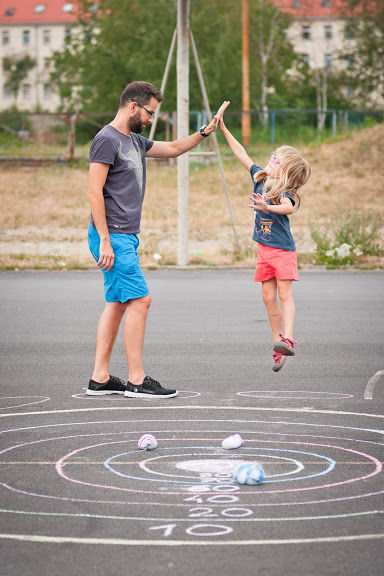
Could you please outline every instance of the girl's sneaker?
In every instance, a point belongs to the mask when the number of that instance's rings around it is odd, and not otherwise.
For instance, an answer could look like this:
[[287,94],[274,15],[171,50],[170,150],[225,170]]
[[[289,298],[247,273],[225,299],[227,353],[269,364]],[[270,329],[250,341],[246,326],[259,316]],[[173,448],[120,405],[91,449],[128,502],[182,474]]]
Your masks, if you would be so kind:
[[273,352],[273,358],[274,364],[272,368],[273,371],[276,372],[280,371],[284,365],[286,361],[286,356],[283,356],[283,355],[276,352]]
[[276,342],[274,345],[273,350],[279,354],[281,354],[285,356],[294,356],[295,354],[294,347],[296,343],[295,341],[288,338],[282,337],[284,336],[280,334],[280,342]]

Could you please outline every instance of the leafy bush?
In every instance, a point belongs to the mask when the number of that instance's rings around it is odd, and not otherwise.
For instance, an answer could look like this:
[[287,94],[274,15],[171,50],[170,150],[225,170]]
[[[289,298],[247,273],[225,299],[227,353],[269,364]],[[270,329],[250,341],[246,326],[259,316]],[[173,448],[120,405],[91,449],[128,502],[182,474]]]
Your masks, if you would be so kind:
[[379,241],[380,235],[380,231],[383,225],[383,218],[378,214],[365,210],[348,208],[347,210],[341,211],[335,216],[331,217],[326,227],[316,227],[315,223],[310,223],[310,229],[312,238],[316,245],[315,259],[317,263],[333,265],[346,265],[356,263],[358,257],[364,255],[378,255],[382,253],[382,249]]

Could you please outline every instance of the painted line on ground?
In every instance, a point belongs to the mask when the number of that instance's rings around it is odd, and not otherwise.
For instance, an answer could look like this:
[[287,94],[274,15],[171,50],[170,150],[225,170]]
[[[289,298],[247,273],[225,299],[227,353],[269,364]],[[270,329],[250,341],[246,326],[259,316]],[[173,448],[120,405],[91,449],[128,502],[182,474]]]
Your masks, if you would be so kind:
[[253,407],[219,406],[183,406],[176,405],[172,406],[134,406],[126,407],[97,407],[81,409],[67,409],[44,411],[40,411],[9,414],[0,414],[0,418],[25,416],[34,415],[60,414],[71,413],[78,413],[100,411],[109,411],[124,410],[131,411],[154,410],[179,410],[183,409],[194,410],[198,410],[251,411],[259,411],[293,413],[322,414],[354,416],[360,416],[372,418],[384,419],[384,415],[376,414],[360,413],[340,411],[324,410],[318,410],[302,408],[287,408]]
[[365,388],[364,395],[364,399],[367,400],[372,400],[373,398],[373,394],[374,388],[376,384],[384,374],[384,370],[375,373],[373,377],[369,380]]
[[110,538],[87,538],[52,536],[32,535],[24,534],[10,534],[2,533],[0,538],[4,539],[43,543],[59,544],[66,543],[96,545],[143,546],[225,546],[232,545],[239,546],[297,544],[302,544],[327,543],[361,541],[384,538],[384,533],[378,534],[368,534],[352,536],[343,536],[312,538],[296,539],[284,539],[280,540],[276,539],[262,540],[222,540],[208,541],[207,539],[201,540],[137,540]]
[[[31,516],[44,516],[53,517],[76,518],[89,518],[105,520],[116,520],[127,521],[131,520],[135,521],[158,522],[171,522],[192,523],[190,518],[160,518],[109,515],[105,514],[77,513],[70,513],[31,511],[18,510],[0,509],[0,513]],[[259,517],[251,518],[234,518],[226,517],[226,521],[233,522],[260,522],[265,523],[278,521],[285,522],[291,522],[313,520],[330,520],[344,518],[348,518],[364,516],[371,516],[379,514],[384,514],[384,510],[372,510],[370,511],[354,512],[341,514],[312,516],[286,517],[271,517],[263,518]],[[200,518],[201,521],[210,523],[213,519],[208,519]],[[223,507],[228,506],[228,504],[220,504],[219,506]]]

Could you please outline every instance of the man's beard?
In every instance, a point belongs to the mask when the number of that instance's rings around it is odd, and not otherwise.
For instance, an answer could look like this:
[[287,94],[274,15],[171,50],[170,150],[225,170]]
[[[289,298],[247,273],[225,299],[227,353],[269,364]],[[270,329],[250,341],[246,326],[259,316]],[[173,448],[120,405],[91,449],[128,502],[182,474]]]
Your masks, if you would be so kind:
[[138,134],[142,132],[143,130],[143,126],[142,122],[140,118],[140,114],[139,111],[135,117],[130,118],[129,123],[129,130],[133,132]]

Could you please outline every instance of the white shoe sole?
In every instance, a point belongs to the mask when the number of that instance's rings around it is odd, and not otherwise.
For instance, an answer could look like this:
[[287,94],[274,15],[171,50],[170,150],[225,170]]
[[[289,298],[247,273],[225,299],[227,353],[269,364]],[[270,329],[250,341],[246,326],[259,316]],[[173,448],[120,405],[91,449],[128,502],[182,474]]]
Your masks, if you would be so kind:
[[126,393],[123,391],[106,390],[104,391],[96,391],[87,389],[86,393],[87,395],[98,396],[105,395],[118,394],[123,395]]
[[159,395],[153,394],[139,393],[127,391],[124,394],[125,397],[145,398],[158,399],[165,399],[175,397],[178,395],[178,390],[174,393],[167,395]]

